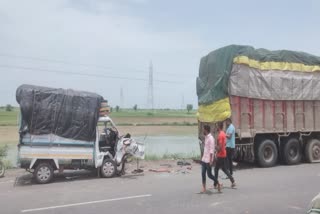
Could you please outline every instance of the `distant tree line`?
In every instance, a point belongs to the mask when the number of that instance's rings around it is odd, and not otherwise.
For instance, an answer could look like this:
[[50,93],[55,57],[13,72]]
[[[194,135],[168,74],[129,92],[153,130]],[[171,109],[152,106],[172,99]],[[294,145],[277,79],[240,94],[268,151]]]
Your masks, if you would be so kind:
[[12,105],[8,104],[5,106],[0,106],[0,109],[4,109],[6,111],[10,112],[14,110],[14,107]]

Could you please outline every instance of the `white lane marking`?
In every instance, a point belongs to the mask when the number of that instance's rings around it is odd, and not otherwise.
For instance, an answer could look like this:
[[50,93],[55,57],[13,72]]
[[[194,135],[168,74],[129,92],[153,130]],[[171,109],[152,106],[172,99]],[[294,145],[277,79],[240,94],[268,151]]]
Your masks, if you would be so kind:
[[302,210],[302,208],[301,207],[293,206],[289,206],[289,208],[297,210]]
[[213,203],[209,206],[214,207],[220,205],[226,202],[215,202]]
[[15,181],[13,180],[10,180],[6,181],[0,182],[0,184],[9,183],[11,183]]
[[108,199],[103,200],[93,201],[78,203],[62,205],[47,207],[31,209],[21,210],[22,213],[33,212],[46,210],[55,209],[70,207],[86,205],[91,204],[101,203],[108,202],[117,201],[133,199],[140,198],[150,197],[153,195],[149,194],[145,194],[147,195],[140,195],[124,197],[120,198]]

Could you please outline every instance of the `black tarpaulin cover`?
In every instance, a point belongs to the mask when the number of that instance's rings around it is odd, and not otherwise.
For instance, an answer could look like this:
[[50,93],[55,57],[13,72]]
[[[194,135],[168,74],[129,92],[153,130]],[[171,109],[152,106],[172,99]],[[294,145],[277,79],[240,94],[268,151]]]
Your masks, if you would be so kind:
[[96,134],[96,126],[98,121],[100,104],[103,99],[103,97],[97,94],[88,92],[78,91],[70,89],[59,89],[28,85],[21,85],[16,92],[16,99],[20,106],[22,118],[22,129],[26,126],[29,133],[34,135],[53,134],[66,138],[85,141],[94,141]]

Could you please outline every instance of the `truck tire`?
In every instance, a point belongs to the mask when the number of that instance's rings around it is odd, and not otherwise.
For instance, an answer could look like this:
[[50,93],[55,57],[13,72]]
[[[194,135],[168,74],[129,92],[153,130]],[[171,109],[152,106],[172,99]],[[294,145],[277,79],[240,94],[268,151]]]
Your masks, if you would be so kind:
[[282,156],[284,163],[288,165],[292,165],[300,163],[302,157],[300,144],[298,139],[294,138],[291,138],[286,141],[284,146],[282,150]]
[[276,144],[272,140],[268,139],[267,139],[265,140],[264,140],[259,144],[257,149],[256,152],[256,158],[257,162],[260,167],[273,167],[277,163],[278,157],[278,152]]
[[114,177],[117,171],[117,167],[115,162],[111,159],[105,159],[101,167],[101,173],[102,177],[106,178],[110,178]]
[[316,139],[311,139],[307,144],[305,150],[305,155],[307,162],[311,163],[316,162],[320,162],[320,141]]
[[4,177],[5,171],[6,169],[4,164],[1,160],[0,163],[0,178]]
[[50,163],[46,162],[40,162],[42,163],[38,164],[34,171],[34,178],[36,182],[36,183],[41,184],[46,184],[51,182],[53,178],[54,171],[52,165]]

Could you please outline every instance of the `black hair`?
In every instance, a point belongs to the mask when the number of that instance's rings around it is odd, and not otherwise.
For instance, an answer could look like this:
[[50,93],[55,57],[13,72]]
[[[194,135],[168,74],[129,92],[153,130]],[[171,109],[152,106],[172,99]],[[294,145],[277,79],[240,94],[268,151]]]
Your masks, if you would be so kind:
[[217,125],[220,130],[223,130],[223,123],[221,122],[220,121]]
[[229,122],[232,123],[232,122],[231,118],[228,118],[225,120]]
[[204,125],[204,130],[206,130],[209,134],[211,130],[211,129],[209,125]]

